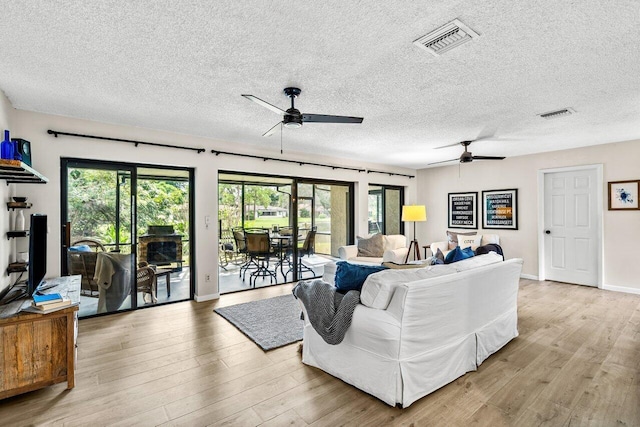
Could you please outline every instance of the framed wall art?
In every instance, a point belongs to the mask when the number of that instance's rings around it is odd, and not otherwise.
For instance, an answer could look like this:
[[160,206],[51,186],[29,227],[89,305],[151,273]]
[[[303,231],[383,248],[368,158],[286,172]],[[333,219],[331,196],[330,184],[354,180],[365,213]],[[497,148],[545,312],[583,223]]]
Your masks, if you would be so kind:
[[477,218],[477,192],[468,192],[464,193],[448,193],[448,228],[478,229]]
[[640,180],[631,180],[627,181],[608,182],[608,210],[636,210],[640,209],[638,198],[640,184]]
[[507,189],[505,190],[491,190],[482,192],[483,215],[483,228],[488,229],[507,229],[518,230],[517,189]]

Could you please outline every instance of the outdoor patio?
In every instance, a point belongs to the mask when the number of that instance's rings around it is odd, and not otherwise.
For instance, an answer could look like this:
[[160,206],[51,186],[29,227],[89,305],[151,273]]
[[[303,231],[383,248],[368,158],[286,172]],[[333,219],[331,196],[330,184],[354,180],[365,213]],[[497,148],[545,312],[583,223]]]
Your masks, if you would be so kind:
[[[219,290],[221,294],[253,289],[254,287],[250,285],[249,275],[252,273],[249,269],[244,280],[240,276],[240,269],[241,265],[230,263],[223,267],[219,267]],[[302,262],[314,272],[312,273],[303,269],[302,280],[306,280],[317,277],[322,277],[324,270],[324,265],[335,260],[334,258],[326,255],[321,255],[315,254],[308,257],[304,257]],[[279,267],[276,274],[277,279],[272,282],[269,277],[257,277],[255,280],[255,288],[259,288],[264,287],[291,282],[292,280],[292,273],[287,274],[286,279],[281,272]],[[275,259],[269,263],[269,269],[273,270],[277,261]],[[287,270],[285,266],[284,270],[285,274]]]
[[[137,294],[138,307],[149,306],[170,302],[186,300],[190,299],[190,270],[188,266],[184,266],[181,271],[175,271],[170,274],[170,296],[168,296],[166,281],[166,276],[161,276],[157,277],[157,301],[155,304],[151,303],[143,303],[142,292]],[[97,293],[93,296],[81,295],[80,301],[79,312],[80,317],[95,315],[97,313],[98,299]],[[131,308],[131,297],[127,297],[121,305],[121,309],[126,309]]]

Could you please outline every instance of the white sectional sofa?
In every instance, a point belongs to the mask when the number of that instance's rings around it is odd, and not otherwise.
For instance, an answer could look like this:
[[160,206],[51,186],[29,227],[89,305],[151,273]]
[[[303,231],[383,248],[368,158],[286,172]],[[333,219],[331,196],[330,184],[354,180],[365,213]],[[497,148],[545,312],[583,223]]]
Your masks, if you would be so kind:
[[383,235],[384,242],[383,247],[384,252],[382,257],[368,257],[358,256],[358,245],[352,245],[342,246],[338,248],[338,254],[340,259],[354,263],[371,264],[380,264],[389,261],[399,263],[403,263],[408,251],[407,240],[404,235]]
[[386,270],[369,276],[362,287],[361,304],[356,307],[351,324],[342,342],[335,346],[324,342],[306,319],[304,327],[303,362],[321,369],[391,405],[400,404],[405,407],[468,372],[475,370],[488,357],[517,336],[517,293],[522,264],[521,258],[502,262],[502,257],[493,252],[451,264],[404,270]]

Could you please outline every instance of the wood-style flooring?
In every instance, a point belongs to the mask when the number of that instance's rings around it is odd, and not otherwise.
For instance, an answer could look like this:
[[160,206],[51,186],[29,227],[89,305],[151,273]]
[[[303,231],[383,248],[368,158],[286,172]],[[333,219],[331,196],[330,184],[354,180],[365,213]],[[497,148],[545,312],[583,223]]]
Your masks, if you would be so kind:
[[0,426],[55,425],[84,426],[119,425],[165,425],[314,426],[361,425],[524,426],[553,425],[640,426],[640,296],[559,283],[522,280],[519,299],[519,336],[478,368],[405,409],[393,408],[331,376],[301,363],[297,343],[265,353],[212,309],[216,307],[289,293],[291,284],[223,296],[219,301],[204,303],[187,302],[80,321],[76,388],[67,392],[65,383],[0,401]]

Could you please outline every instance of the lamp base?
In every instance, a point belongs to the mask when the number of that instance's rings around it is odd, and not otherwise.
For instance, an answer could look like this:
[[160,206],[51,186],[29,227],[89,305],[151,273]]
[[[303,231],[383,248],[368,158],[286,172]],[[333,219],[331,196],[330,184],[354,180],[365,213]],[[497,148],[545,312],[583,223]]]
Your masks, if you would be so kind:
[[410,242],[410,244],[404,263],[406,264],[408,261],[411,254],[413,248],[414,254],[414,260],[421,260],[421,257],[419,249],[419,245],[417,239],[415,239]]

